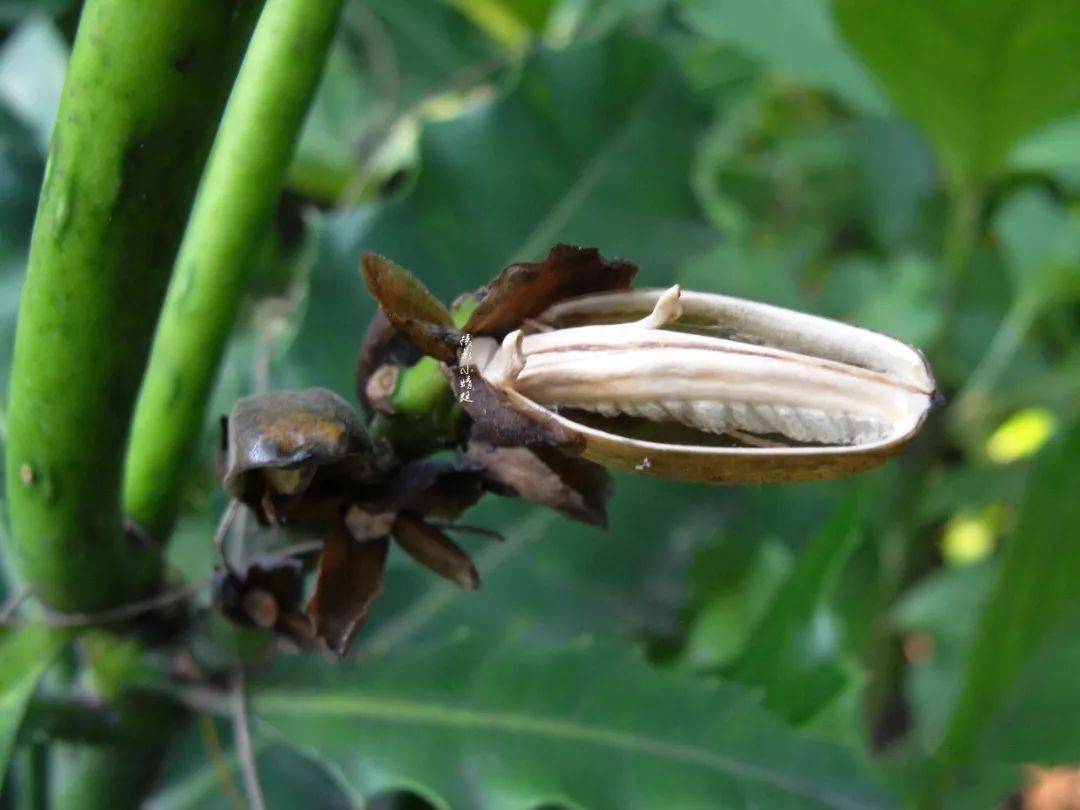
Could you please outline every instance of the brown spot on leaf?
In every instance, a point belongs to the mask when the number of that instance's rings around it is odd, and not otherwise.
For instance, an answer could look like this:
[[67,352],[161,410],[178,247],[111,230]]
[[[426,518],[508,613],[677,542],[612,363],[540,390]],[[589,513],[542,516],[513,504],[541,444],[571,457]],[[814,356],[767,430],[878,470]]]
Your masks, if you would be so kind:
[[913,666],[923,666],[933,661],[936,655],[936,643],[933,636],[927,633],[917,632],[906,636],[903,641],[903,649],[904,655],[909,664]]
[[521,326],[526,319],[534,318],[559,301],[580,295],[628,288],[637,270],[636,265],[620,260],[604,260],[596,248],[583,248],[559,243],[552,248],[542,262],[516,264],[506,267],[490,285],[487,292],[463,329],[465,333],[501,336]]
[[264,412],[257,417],[257,428],[261,434],[262,441],[278,455],[291,457],[309,448],[336,448],[342,445],[342,439],[347,430],[341,421],[323,417],[306,410],[298,410],[293,411],[271,412]]

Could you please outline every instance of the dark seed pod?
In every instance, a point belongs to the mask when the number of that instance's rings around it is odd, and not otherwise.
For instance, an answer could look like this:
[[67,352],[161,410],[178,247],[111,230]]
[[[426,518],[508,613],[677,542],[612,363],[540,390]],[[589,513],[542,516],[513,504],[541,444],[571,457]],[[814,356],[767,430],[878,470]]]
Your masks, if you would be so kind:
[[238,400],[224,424],[224,486],[232,496],[249,503],[259,498],[266,489],[276,493],[291,495],[304,491],[319,467],[339,461],[352,454],[368,451],[372,444],[352,407],[342,398],[328,389],[314,388],[298,391],[278,391],[246,397]]

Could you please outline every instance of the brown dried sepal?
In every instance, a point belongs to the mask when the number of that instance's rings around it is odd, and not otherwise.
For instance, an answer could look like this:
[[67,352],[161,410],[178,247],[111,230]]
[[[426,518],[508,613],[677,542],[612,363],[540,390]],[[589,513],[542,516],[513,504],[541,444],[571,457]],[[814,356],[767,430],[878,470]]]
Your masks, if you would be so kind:
[[389,323],[423,353],[447,363],[454,361],[460,334],[453,326],[450,312],[422,283],[406,270],[382,256],[369,252],[362,255],[362,271],[368,290],[378,302]]
[[1002,807],[1016,807],[1022,810],[1073,810],[1080,807],[1080,767],[1072,766],[1045,768],[1027,764],[1024,769],[1027,784],[1021,793],[1016,795],[1017,803],[1010,805],[1002,805]]
[[402,512],[392,526],[393,536],[398,545],[417,561],[437,574],[455,583],[464,590],[475,590],[480,586],[479,576],[469,556],[439,529],[427,523],[416,513]]
[[602,466],[583,458],[567,456],[555,448],[546,446],[524,447],[497,447],[481,441],[470,441],[467,451],[468,456],[484,463],[489,486],[497,491],[509,492],[531,502],[553,509],[570,518],[584,523],[607,527],[606,504],[612,493],[612,479]]
[[[456,398],[471,420],[470,438],[498,446],[549,445],[559,447],[572,454],[580,453],[584,447],[583,439],[541,409],[523,410],[513,406],[505,393],[495,388],[473,369],[447,371],[447,376]],[[465,380],[471,380],[471,388]]]
[[300,607],[303,587],[303,566],[297,559],[272,557],[259,560],[251,564],[242,576],[232,571],[220,573],[215,586],[215,602],[222,613],[240,624],[270,630],[302,647],[312,646],[315,636],[315,628]]
[[316,633],[337,656],[344,656],[352,639],[366,617],[370,604],[379,592],[388,551],[388,538],[357,542],[342,521],[331,525],[326,534],[318,569],[315,592],[307,606],[307,613],[314,623]]
[[364,390],[364,399],[371,410],[390,415],[394,413],[391,400],[396,389],[402,367],[394,364],[385,364],[376,369],[367,379]]
[[477,461],[462,457],[447,459],[424,458],[409,462],[380,484],[371,485],[355,492],[353,500],[355,507],[369,514],[395,513],[406,510],[437,518],[452,520],[478,501],[484,492],[484,467]]
[[370,416],[373,408],[367,397],[367,389],[368,383],[374,372],[386,365],[405,367],[415,364],[422,355],[407,339],[393,328],[381,309],[377,309],[371,319],[363,337],[358,356],[356,386],[357,397],[363,406],[366,413]]
[[527,319],[534,318],[554,304],[569,297],[628,288],[637,271],[636,265],[620,260],[605,260],[596,248],[585,248],[557,243],[542,262],[516,264],[506,267],[492,283],[462,331],[472,334],[501,336],[521,326]]

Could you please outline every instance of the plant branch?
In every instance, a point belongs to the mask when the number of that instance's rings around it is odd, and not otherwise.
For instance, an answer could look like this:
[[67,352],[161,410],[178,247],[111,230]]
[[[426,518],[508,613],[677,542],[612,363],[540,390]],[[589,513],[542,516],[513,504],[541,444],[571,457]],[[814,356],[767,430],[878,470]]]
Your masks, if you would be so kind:
[[15,557],[20,574],[48,606],[65,611],[94,611],[149,594],[159,584],[160,554],[124,536],[120,507],[121,471],[128,424],[173,258],[226,95],[258,11],[259,0],[88,0],[84,6],[61,100],[36,219],[15,342],[8,427],[6,476]]
[[230,705],[233,722],[235,743],[239,760],[249,807],[253,810],[265,810],[265,804],[259,781],[247,714],[244,671],[241,665],[235,671],[230,692]]
[[943,304],[943,327],[937,341],[938,348],[944,345],[950,336],[952,322],[978,242],[980,218],[983,201],[983,189],[973,181],[957,176],[950,185],[950,190],[943,253],[946,275]]
[[154,536],[165,537],[174,522],[188,461],[203,430],[206,406],[236,316],[254,255],[262,242],[309,105],[320,77],[341,9],[342,0],[268,0],[228,103],[178,256],[134,418],[124,486],[125,511]]

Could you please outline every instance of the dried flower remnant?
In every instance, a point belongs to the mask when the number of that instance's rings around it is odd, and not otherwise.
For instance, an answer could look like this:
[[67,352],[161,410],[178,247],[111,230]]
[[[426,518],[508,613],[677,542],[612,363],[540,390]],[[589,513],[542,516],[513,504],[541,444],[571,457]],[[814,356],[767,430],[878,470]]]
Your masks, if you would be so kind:
[[223,485],[230,495],[251,507],[262,523],[273,522],[279,499],[302,494],[309,489],[321,469],[370,456],[372,445],[354,410],[338,395],[326,389],[317,388],[300,391],[280,391],[241,398],[223,421]]
[[259,571],[236,580],[227,612],[245,622],[297,637],[283,616],[343,656],[380,589],[391,542],[433,572],[469,590],[481,581],[466,551],[447,535],[457,518],[487,492],[522,498],[586,523],[605,526],[612,468],[688,481],[755,483],[813,480],[857,472],[881,463],[915,435],[936,398],[934,381],[920,352],[886,336],[829,320],[739,299],[680,290],[629,289],[637,267],[627,262],[605,260],[595,249],[556,245],[542,262],[511,265],[487,287],[462,297],[449,310],[402,267],[370,253],[363,257],[364,279],[380,306],[361,347],[356,390],[370,421],[366,428],[346,402],[325,389],[267,394],[240,400],[224,424],[224,483],[230,494],[253,510],[261,523],[316,535],[323,540],[314,594],[301,614],[296,593],[258,587]]
[[239,624],[271,630],[301,647],[310,647],[315,641],[315,629],[301,606],[303,590],[303,565],[296,559],[278,557],[256,560],[241,574],[228,569],[219,570],[214,583],[214,601],[218,609]]

